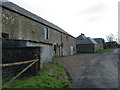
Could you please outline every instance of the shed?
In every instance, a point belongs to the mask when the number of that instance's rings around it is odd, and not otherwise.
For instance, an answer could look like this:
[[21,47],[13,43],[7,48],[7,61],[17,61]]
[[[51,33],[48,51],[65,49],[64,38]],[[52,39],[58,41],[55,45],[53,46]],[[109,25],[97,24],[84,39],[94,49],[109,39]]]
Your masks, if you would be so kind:
[[97,50],[98,48],[98,50],[102,50],[104,47],[104,39],[100,38],[94,38],[94,39],[98,44]]
[[93,53],[97,51],[97,47],[98,43],[93,39],[88,37],[88,38],[82,40],[78,42],[76,47],[77,49],[77,53]]

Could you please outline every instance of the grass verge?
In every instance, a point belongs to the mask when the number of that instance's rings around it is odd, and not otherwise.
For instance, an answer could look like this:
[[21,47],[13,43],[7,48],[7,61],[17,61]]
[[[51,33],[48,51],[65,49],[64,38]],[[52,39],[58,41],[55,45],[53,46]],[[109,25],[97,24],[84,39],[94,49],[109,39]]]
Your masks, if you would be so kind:
[[115,49],[117,48],[112,48],[108,49],[105,49],[96,51],[96,53],[102,53],[110,51]]
[[40,71],[38,76],[34,76],[30,78],[22,80],[16,80],[12,83],[8,85],[8,88],[70,88],[72,87],[70,81],[69,81],[66,73],[63,67],[57,63],[55,62],[49,62],[51,63],[44,64],[44,66]]

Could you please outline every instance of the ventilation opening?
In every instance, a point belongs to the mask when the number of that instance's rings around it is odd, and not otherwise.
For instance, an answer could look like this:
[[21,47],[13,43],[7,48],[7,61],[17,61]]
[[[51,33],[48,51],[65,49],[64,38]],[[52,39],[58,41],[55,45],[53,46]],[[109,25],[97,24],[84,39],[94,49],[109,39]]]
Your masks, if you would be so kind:
[[56,55],[56,45],[54,45],[54,51]]
[[2,38],[5,39],[9,39],[9,34],[5,33],[2,33]]

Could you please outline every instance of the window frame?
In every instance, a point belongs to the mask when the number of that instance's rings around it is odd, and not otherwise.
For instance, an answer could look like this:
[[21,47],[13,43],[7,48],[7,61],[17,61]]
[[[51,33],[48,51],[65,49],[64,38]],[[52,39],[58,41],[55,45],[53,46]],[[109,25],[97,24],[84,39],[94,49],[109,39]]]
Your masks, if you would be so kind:
[[49,39],[49,29],[46,27],[44,27],[44,39],[47,40]]
[[68,36],[66,36],[66,40],[68,41]]

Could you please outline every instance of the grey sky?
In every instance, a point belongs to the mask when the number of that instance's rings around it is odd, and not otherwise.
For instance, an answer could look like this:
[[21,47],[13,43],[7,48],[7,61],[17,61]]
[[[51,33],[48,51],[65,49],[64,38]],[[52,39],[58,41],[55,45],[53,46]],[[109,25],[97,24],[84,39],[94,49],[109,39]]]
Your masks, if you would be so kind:
[[83,14],[87,14],[98,13],[105,11],[106,7],[105,8],[104,4],[96,4],[98,5],[94,5],[89,8],[88,9],[83,11]]
[[95,38],[99,37],[106,38],[106,35],[112,33],[115,35],[117,35],[118,31],[118,1],[120,0],[9,0],[28,10],[49,21],[60,27],[72,35],[76,37],[82,33],[89,37]]

